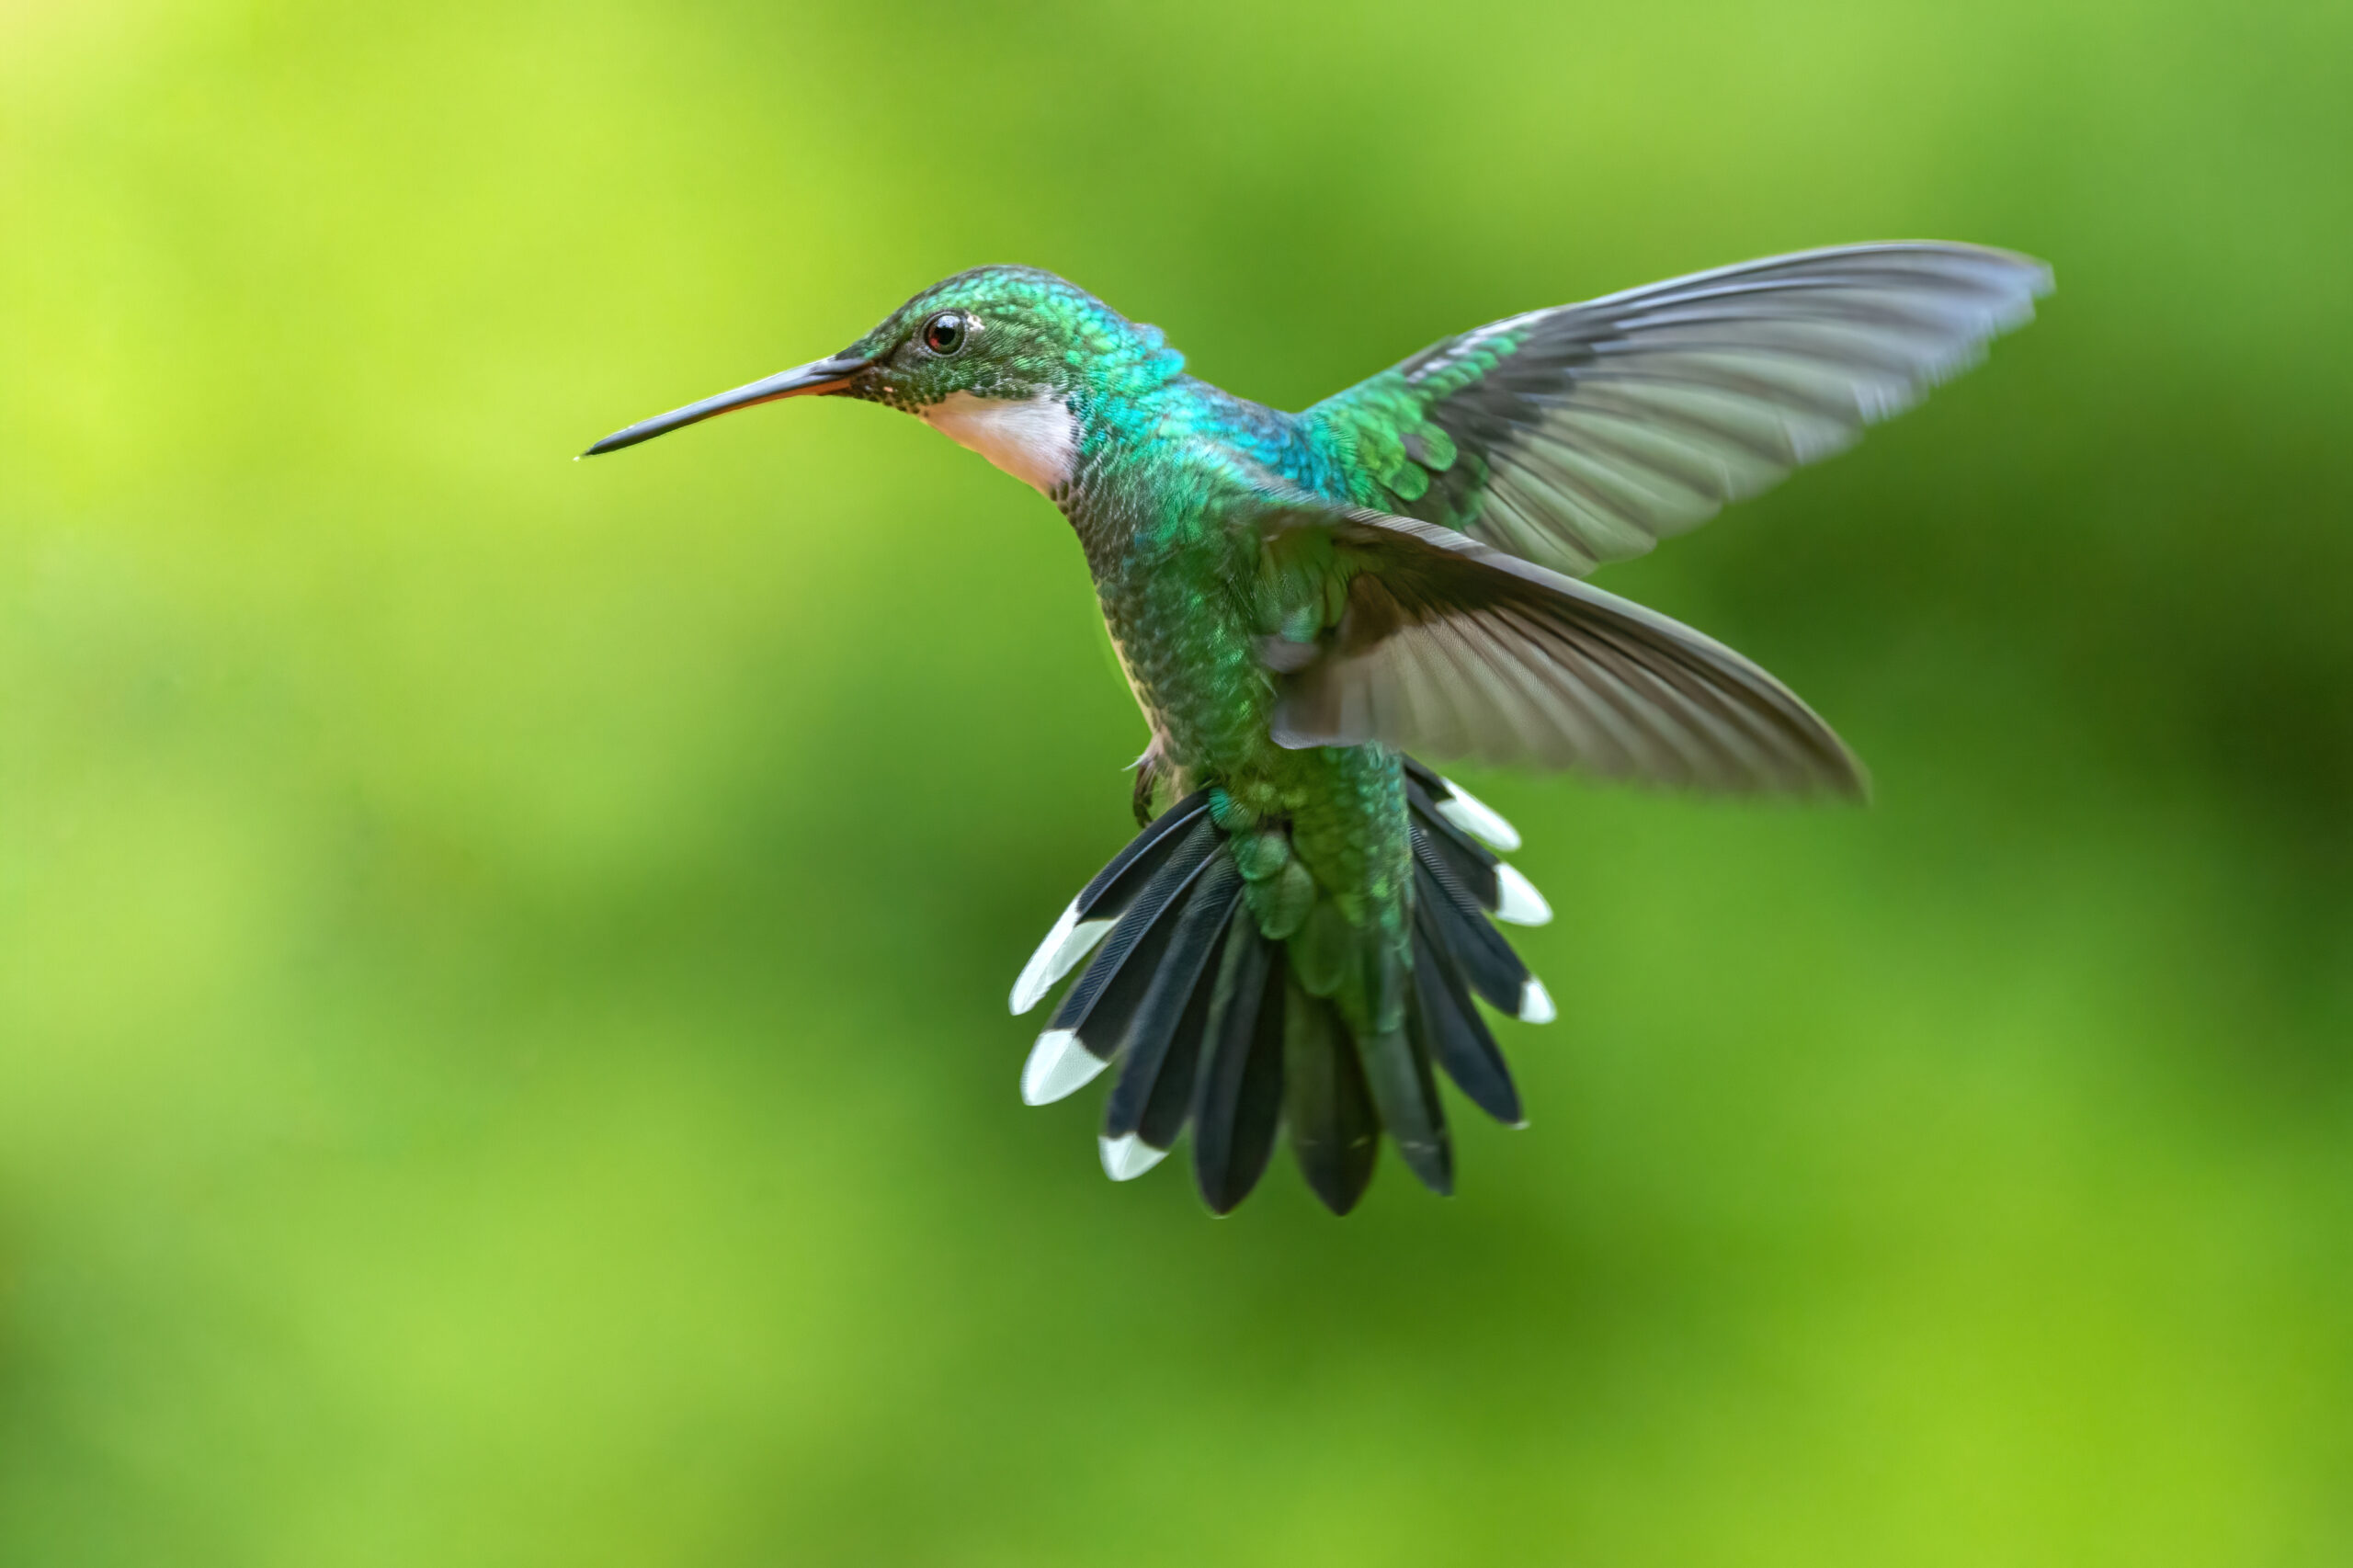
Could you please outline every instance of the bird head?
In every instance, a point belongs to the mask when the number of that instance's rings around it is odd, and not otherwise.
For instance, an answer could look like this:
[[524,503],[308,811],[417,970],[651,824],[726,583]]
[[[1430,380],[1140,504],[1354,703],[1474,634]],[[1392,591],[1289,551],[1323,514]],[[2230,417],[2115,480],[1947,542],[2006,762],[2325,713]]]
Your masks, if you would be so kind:
[[1052,420],[1064,420],[1074,441],[1077,412],[1093,402],[1161,385],[1182,370],[1183,360],[1155,327],[1131,323],[1086,291],[1050,273],[1029,267],[994,265],[958,274],[918,293],[842,351],[640,422],[598,441],[583,456],[611,452],[715,415],[783,398],[808,395],[848,396],[883,403],[917,415],[1043,488],[1051,488],[1002,455],[998,427],[1013,419],[1029,447],[1047,437]]

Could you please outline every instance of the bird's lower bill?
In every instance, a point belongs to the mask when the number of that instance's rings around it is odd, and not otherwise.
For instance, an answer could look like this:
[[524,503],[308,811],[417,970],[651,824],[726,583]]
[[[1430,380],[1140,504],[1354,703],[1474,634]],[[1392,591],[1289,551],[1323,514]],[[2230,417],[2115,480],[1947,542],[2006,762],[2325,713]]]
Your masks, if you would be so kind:
[[796,396],[826,394],[845,390],[870,362],[865,358],[838,355],[804,364],[637,423],[602,438],[581,455],[600,455],[628,447],[710,417],[763,403]]

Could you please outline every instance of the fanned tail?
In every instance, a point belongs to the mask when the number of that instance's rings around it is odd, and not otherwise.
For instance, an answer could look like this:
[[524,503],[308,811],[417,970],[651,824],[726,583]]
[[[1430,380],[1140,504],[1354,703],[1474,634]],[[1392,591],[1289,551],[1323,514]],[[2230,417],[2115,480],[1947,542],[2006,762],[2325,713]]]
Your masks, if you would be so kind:
[[1452,1153],[1435,1076],[1442,1071],[1474,1105],[1509,1126],[1524,1122],[1517,1087],[1472,995],[1525,1022],[1549,1022],[1553,1003],[1487,917],[1539,925],[1552,914],[1533,887],[1495,854],[1519,845],[1511,825],[1474,798],[1408,757],[1404,762],[1415,865],[1412,993],[1401,1031],[1358,1038],[1330,1000],[1310,994],[1291,968],[1285,941],[1267,938],[1244,899],[1243,873],[1210,812],[1211,790],[1197,791],[1155,819],[1086,886],[1041,943],[1013,988],[1012,1010],[1025,1013],[1073,969],[1080,970],[1035,1044],[1021,1076],[1022,1097],[1033,1106],[1066,1097],[1116,1062],[1120,1068],[1105,1105],[1099,1153],[1108,1176],[1124,1181],[1152,1169],[1189,1129],[1197,1185],[1212,1212],[1228,1213],[1256,1187],[1284,1126],[1307,1185],[1334,1213],[1348,1213],[1370,1185],[1384,1129],[1416,1177],[1440,1194],[1452,1191]]

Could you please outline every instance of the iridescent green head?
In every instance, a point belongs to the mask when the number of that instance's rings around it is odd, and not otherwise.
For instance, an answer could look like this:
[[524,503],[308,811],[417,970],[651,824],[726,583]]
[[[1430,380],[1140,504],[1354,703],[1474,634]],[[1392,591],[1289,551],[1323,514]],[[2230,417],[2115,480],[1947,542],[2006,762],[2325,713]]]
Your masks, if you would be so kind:
[[1044,490],[1051,472],[1034,460],[1009,460],[993,429],[1012,418],[1022,425],[1025,449],[1047,439],[1053,421],[1069,421],[1094,400],[1156,388],[1181,372],[1183,360],[1155,327],[1131,323],[1097,299],[1056,276],[1030,267],[995,265],[960,273],[916,294],[854,344],[837,353],[627,427],[596,444],[585,456],[608,452],[734,409],[799,395],[844,395],[881,403],[917,415]]
[[918,293],[843,354],[868,361],[845,392],[915,413],[960,393],[988,400],[1026,400],[1044,395],[1074,401],[1142,378],[1155,385],[1181,369],[1182,357],[1167,347],[1160,329],[1130,322],[1097,298],[1052,274],[1030,267],[995,265],[958,274]]

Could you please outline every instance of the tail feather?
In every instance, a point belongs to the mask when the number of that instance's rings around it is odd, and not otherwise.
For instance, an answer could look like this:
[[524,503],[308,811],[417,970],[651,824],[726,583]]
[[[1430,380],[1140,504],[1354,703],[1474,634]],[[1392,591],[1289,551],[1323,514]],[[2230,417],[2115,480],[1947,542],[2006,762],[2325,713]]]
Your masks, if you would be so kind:
[[1184,840],[1179,830],[1191,829],[1205,819],[1211,793],[1204,788],[1180,801],[1142,831],[1086,885],[1073,905],[1080,918],[1116,916],[1134,899],[1168,855]]
[[1287,989],[1288,1017],[1284,1051],[1286,1115],[1294,1154],[1309,1187],[1335,1215],[1350,1212],[1370,1182],[1377,1160],[1381,1125],[1359,1055],[1336,1011],[1328,1001],[1309,996],[1294,979]]
[[1049,1030],[1074,1032],[1093,1055],[1108,1061],[1132,1006],[1142,998],[1142,983],[1124,987],[1108,1008],[1101,1006],[1119,980],[1131,974],[1149,981],[1148,965],[1128,963],[1156,932],[1165,943],[1163,917],[1190,887],[1221,843],[1212,824],[1203,817],[1183,832],[1167,835],[1174,844],[1130,903],[1052,1016]]
[[1099,941],[1055,1010],[1025,1076],[1025,1096],[1036,1104],[1069,1093],[1115,1062],[1120,1069],[1104,1108],[1100,1144],[1106,1172],[1122,1181],[1152,1168],[1190,1127],[1196,1183],[1212,1212],[1228,1213],[1259,1182],[1284,1124],[1308,1186],[1335,1214],[1351,1210],[1371,1181],[1384,1129],[1416,1177],[1441,1195],[1453,1190],[1452,1148],[1436,1077],[1441,1069],[1475,1106],[1509,1125],[1521,1124],[1521,1098],[1472,994],[1530,1022],[1551,1016],[1551,1002],[1488,918],[1525,918],[1543,903],[1489,847],[1515,835],[1500,816],[1410,758],[1406,789],[1415,865],[1410,971],[1402,1028],[1357,1036],[1332,1000],[1310,996],[1293,970],[1288,939],[1268,940],[1245,900],[1241,869],[1202,790],[1152,822],[1074,900],[1015,992],[1033,1001]]
[[1083,1021],[1074,1027],[1082,1047],[1107,1062],[1118,1060],[1129,1037],[1132,1034],[1166,961],[1184,915],[1199,892],[1228,861],[1222,855],[1213,855],[1194,867],[1107,977]]
[[1358,1039],[1368,1081],[1383,1121],[1397,1143],[1401,1157],[1426,1187],[1444,1197],[1453,1191],[1451,1146],[1426,1048],[1409,1028]]
[[1213,1213],[1227,1214],[1249,1193],[1265,1170],[1278,1129],[1282,1089],[1287,966],[1282,948],[1262,937],[1246,905],[1235,909],[1211,1010],[1202,1062],[1197,1075],[1192,1111],[1196,1180],[1202,1199]]
[[1229,918],[1204,966],[1204,977],[1196,983],[1173,1034],[1160,1069],[1142,1104],[1135,1136],[1149,1146],[1163,1151],[1171,1150],[1190,1119],[1193,1096],[1206,1043],[1215,986],[1232,922]]
[[[1407,794],[1412,822],[1428,842],[1416,847],[1422,856],[1454,878],[1483,911],[1510,924],[1541,926],[1552,919],[1550,905],[1522,874],[1498,858],[1480,832],[1508,840],[1505,847],[1517,847],[1518,838],[1506,822],[1459,788],[1424,770],[1408,778]],[[1450,793],[1436,798],[1421,780],[1425,776]],[[1476,812],[1464,810],[1466,801]]]
[[1145,829],[1106,866],[1067,907],[1024,967],[1010,994],[1010,1010],[1017,1015],[1027,1013],[1110,931],[1116,919],[1134,903],[1157,870],[1184,842],[1183,830],[1195,827],[1208,808],[1209,792],[1204,789],[1178,803]]
[[[1143,1131],[1148,1108],[1189,1014],[1198,1014],[1191,1044],[1198,1051],[1199,1024],[1206,1022],[1208,996],[1203,978],[1222,947],[1235,905],[1242,894],[1242,878],[1229,857],[1218,857],[1202,875],[1172,927],[1166,949],[1153,970],[1149,989],[1135,1010],[1115,1051],[1123,1067],[1106,1102],[1102,1137],[1108,1142]],[[1143,1140],[1165,1151],[1177,1128],[1171,1127],[1168,1140]]]
[[1491,913],[1498,907],[1500,892],[1497,873],[1498,858],[1482,844],[1440,813],[1434,801],[1416,780],[1408,779],[1407,797],[1414,824],[1428,841],[1427,851],[1417,843],[1417,852],[1444,865],[1483,908]]
[[1515,1017],[1521,1011],[1529,972],[1505,937],[1483,917],[1467,892],[1451,881],[1450,874],[1427,858],[1416,858],[1416,902],[1430,908],[1438,927],[1438,946],[1455,958],[1472,990],[1499,1009]]
[[1401,759],[1408,778],[1420,785],[1434,803],[1435,813],[1495,850],[1508,853],[1520,848],[1520,837],[1511,824],[1480,800],[1409,756]]
[[1436,922],[1428,911],[1417,909],[1415,940],[1416,1021],[1433,1057],[1467,1097],[1494,1119],[1515,1128],[1524,1123],[1521,1102],[1500,1049],[1479,1014],[1452,960],[1437,946]]

